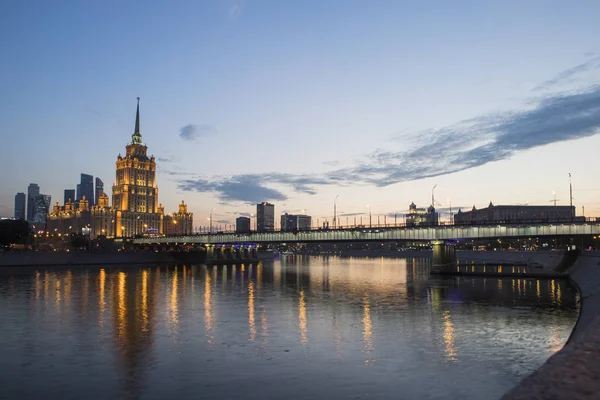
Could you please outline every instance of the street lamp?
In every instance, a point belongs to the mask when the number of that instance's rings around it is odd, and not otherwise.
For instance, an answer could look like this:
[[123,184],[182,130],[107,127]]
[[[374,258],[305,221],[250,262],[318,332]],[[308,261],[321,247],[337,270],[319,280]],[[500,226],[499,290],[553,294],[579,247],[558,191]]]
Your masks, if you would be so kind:
[[339,195],[336,195],[336,196],[334,200],[334,210],[333,227],[335,229],[337,229],[337,215],[336,202]]
[[449,198],[447,198],[447,200],[449,204],[450,221],[450,224],[453,224],[453,220],[452,207],[451,199]]
[[215,209],[216,208],[212,208],[210,211],[209,226],[209,233],[212,233],[212,214]]
[[371,229],[372,225],[372,222],[371,207],[368,203],[367,206],[369,210],[369,226]]
[[437,184],[433,186],[432,191],[432,201],[431,203],[432,207],[436,207],[435,206],[434,191],[437,186]]

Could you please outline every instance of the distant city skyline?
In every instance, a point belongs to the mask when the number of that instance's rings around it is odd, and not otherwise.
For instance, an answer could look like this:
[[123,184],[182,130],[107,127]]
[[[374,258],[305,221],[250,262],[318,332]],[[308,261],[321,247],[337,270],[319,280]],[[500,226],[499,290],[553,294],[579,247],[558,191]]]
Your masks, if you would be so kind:
[[[175,210],[184,198],[196,218],[194,226],[207,226],[211,208],[213,224],[233,225],[237,216],[255,214],[257,202],[274,203],[277,223],[281,214],[304,214],[333,223],[334,198],[341,225],[346,218],[405,214],[412,201],[419,207],[430,206],[434,185],[436,205],[444,221],[451,205],[454,211],[496,204],[569,204],[569,177],[571,173],[576,215],[600,216],[600,183],[596,177],[600,164],[596,154],[600,144],[600,27],[595,16],[600,13],[600,3],[589,0],[559,3],[507,1],[489,4],[466,2],[430,2],[424,3],[336,1],[325,2],[231,1],[181,3],[180,8],[161,2],[132,2],[116,6],[75,2],[63,7],[37,2],[15,2],[5,6],[0,31],[8,39],[0,79],[4,91],[0,104],[0,127],[4,148],[12,149],[0,161],[4,173],[0,201],[0,216],[13,216],[15,196],[35,181],[40,191],[54,199],[64,199],[64,190],[76,186],[82,170],[95,177],[114,177],[115,159],[133,133],[132,102],[140,95],[144,110],[144,138],[157,163],[157,183],[165,209]],[[34,206],[34,196],[27,196],[27,212]],[[110,180],[103,190],[112,197]]]

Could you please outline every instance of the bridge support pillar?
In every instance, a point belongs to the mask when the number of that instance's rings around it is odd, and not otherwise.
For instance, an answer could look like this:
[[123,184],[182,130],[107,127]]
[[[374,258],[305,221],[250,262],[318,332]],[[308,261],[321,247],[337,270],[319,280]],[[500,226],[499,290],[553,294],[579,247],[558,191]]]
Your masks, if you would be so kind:
[[440,274],[454,272],[457,264],[456,258],[455,243],[447,240],[436,240],[431,242],[433,248],[432,263],[430,273],[435,274]]

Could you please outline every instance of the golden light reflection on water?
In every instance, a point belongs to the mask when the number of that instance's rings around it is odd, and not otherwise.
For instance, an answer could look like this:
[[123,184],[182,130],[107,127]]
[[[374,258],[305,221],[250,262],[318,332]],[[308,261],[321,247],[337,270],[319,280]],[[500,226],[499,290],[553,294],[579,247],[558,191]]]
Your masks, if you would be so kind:
[[207,344],[212,345],[213,338],[212,333],[212,294],[211,277],[207,269],[205,269],[205,280],[204,303],[204,307],[205,313],[204,317],[205,325],[205,334],[207,338]]
[[56,277],[54,277],[55,279],[55,304],[57,311],[60,311],[61,295],[61,284],[60,280],[56,279]]
[[36,271],[35,278],[35,300],[38,300],[40,297],[42,288],[42,284],[39,271]]
[[550,297],[553,304],[555,301],[555,296],[556,286],[555,281],[556,280],[552,279],[549,284],[550,286]]
[[179,268],[175,267],[171,276],[171,291],[169,299],[169,310],[168,317],[172,335],[177,335],[177,330],[179,322],[178,307],[178,269]]
[[444,327],[444,331],[443,335],[445,344],[445,355],[447,360],[452,361],[457,360],[457,353],[454,342],[455,340],[455,334],[453,325],[451,321],[449,311],[444,311],[443,317]]
[[250,279],[248,285],[248,313],[249,335],[249,341],[254,341],[256,334],[255,321],[254,298],[254,283],[252,279]]
[[365,359],[365,366],[373,365],[375,361],[370,356],[374,349],[372,337],[372,324],[370,316],[370,306],[368,294],[363,297],[363,338],[365,350],[364,350],[367,355],[367,359]]
[[104,316],[106,304],[105,301],[105,292],[106,274],[105,270],[101,269],[99,273],[99,295],[98,299],[99,303],[99,324],[102,326],[104,323]]
[[307,323],[306,312],[305,297],[304,290],[302,287],[299,294],[299,306],[298,317],[299,321],[300,341],[303,345],[308,343],[307,330]]
[[557,290],[556,303],[559,308],[561,305],[562,299],[561,286],[559,283],[557,286],[556,284]]
[[538,299],[541,299],[541,290],[540,279],[536,280],[536,295]]
[[142,273],[142,294],[141,292],[142,302],[141,306],[142,310],[142,331],[147,333],[148,329],[148,276],[149,274],[147,270],[143,270]]
[[65,310],[69,311],[70,309],[71,298],[72,286],[72,274],[71,270],[67,270],[66,276],[64,280],[64,294],[63,296],[64,300],[64,304]]
[[118,272],[117,307],[117,318],[118,322],[117,326],[117,330],[119,337],[123,338],[126,333],[126,311],[127,313],[126,304],[126,272]]

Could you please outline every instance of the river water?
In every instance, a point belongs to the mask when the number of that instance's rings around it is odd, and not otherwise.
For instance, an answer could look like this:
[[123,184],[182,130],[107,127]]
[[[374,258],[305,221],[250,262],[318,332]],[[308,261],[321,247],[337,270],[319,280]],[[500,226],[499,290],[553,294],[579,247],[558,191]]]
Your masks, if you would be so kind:
[[576,292],[561,280],[477,278],[429,278],[429,260],[289,256],[255,265],[233,266],[162,266],[82,267],[67,269],[33,269],[0,274],[0,368],[2,375],[0,398],[76,399],[137,398],[150,399],[206,398],[295,399],[399,399],[497,399],[564,345],[577,318]]

